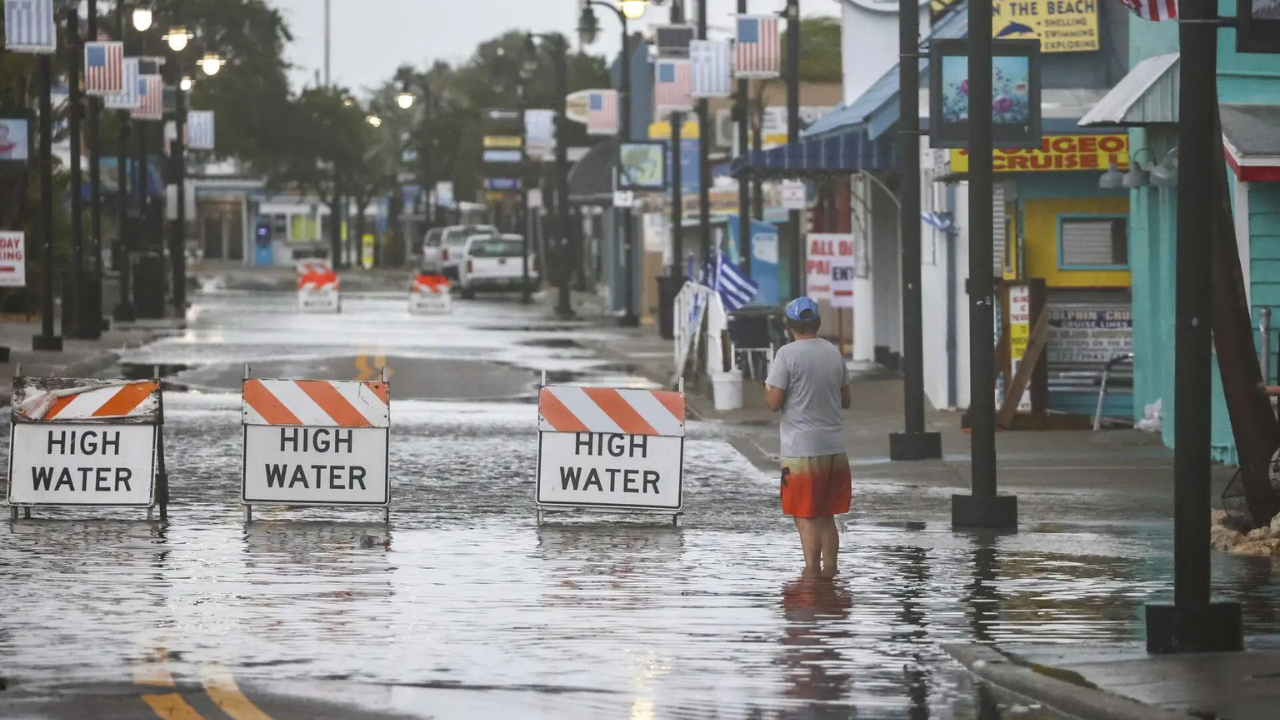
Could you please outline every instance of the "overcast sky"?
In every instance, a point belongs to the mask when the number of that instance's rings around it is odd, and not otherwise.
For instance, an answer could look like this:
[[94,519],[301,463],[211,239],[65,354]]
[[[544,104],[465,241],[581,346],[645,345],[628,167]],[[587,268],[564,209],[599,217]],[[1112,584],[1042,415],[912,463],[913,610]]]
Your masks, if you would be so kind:
[[[454,63],[466,60],[478,44],[511,28],[541,32],[559,30],[576,38],[578,0],[332,0],[332,51],[331,70],[334,82],[358,89],[373,86],[390,77],[400,64],[424,65],[439,58]],[[288,51],[288,60],[296,66],[292,77],[296,88],[313,82],[317,71],[322,72],[324,53],[324,0],[267,0],[281,9],[296,39]],[[605,11],[599,15],[602,28],[601,38],[589,48],[590,53],[617,53],[620,36],[617,20]],[[736,0],[708,0],[709,24],[715,37],[717,26],[727,33],[731,25],[729,16],[736,8]],[[837,0],[801,0],[803,15],[836,15],[840,9]],[[785,4],[785,0],[748,0],[751,13],[778,12]],[[669,8],[652,8],[639,24],[666,23]],[[692,3],[686,3],[692,20]]]

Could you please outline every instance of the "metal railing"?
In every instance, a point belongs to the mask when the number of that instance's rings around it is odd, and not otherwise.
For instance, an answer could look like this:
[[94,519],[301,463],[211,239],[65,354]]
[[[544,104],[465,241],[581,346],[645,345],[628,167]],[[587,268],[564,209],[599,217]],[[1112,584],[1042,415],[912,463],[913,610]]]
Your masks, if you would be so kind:
[[1100,387],[1093,427],[1095,432],[1101,429],[1107,392],[1114,369],[1117,365],[1124,363],[1132,363],[1134,358],[1133,353],[1126,353],[1112,358],[1106,365],[1101,374]]

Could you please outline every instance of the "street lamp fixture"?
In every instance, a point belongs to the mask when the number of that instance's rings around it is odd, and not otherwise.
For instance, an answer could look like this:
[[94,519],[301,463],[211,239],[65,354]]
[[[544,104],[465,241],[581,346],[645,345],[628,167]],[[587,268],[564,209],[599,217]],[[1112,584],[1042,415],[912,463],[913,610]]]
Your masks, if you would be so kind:
[[133,8],[132,17],[132,23],[136,30],[140,32],[144,32],[152,27],[153,19],[153,12],[149,7],[141,6]]
[[590,5],[584,5],[579,21],[578,32],[580,38],[583,43],[587,45],[591,45],[595,42],[599,35],[600,28],[598,19]]
[[212,76],[217,74],[226,62],[218,53],[207,53],[197,63],[206,75]]
[[383,121],[377,114],[371,114],[366,117],[368,124],[375,128],[381,127]]
[[193,78],[189,76],[183,76],[180,81],[180,89],[184,92],[189,92],[192,88],[194,84]]
[[349,108],[355,106],[355,99],[349,96],[344,96],[342,100],[343,106]]
[[407,81],[403,84],[401,92],[396,97],[397,104],[401,109],[406,110],[410,109],[416,101],[416,97],[410,90]]
[[638,20],[642,18],[647,10],[648,0],[621,0],[619,7],[623,15],[629,20]]
[[177,25],[171,28],[168,34],[164,35],[162,39],[166,41],[171,50],[175,52],[180,52],[188,46],[190,39],[194,38],[194,34],[190,33],[185,26]]

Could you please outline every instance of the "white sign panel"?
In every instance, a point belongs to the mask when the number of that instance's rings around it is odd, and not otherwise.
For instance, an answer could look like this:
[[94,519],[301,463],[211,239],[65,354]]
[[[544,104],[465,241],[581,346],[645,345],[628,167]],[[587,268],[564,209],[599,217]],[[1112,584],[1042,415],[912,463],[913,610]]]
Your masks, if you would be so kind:
[[[1009,297],[1011,372],[1011,378],[1016,376],[1020,365],[1028,347],[1031,333],[1031,294],[1030,287],[1026,285],[1014,285],[1009,288]],[[1017,412],[1029,412],[1033,409],[1029,385],[1019,400]]]
[[788,180],[783,180],[780,184],[780,188],[783,207],[788,210],[805,210],[807,206],[807,200],[806,187],[804,181]]
[[305,312],[324,313],[336,313],[340,311],[340,291],[333,289],[304,289],[298,289],[299,308]]
[[634,204],[634,193],[629,190],[615,190],[613,203],[616,208],[631,208]]
[[854,281],[856,274],[856,266],[850,259],[840,259],[832,262],[831,291],[831,307],[839,309],[848,309],[854,307]]
[[808,296],[816,301],[830,301],[832,297],[832,267],[837,262],[848,265],[856,264],[855,247],[852,235],[846,234],[814,234],[807,235],[807,277],[806,292]]
[[358,428],[246,425],[243,485],[243,501],[250,504],[269,503],[335,505],[386,505],[389,499],[388,428]]
[[73,505],[150,507],[153,503],[158,427],[153,425],[117,425],[50,423],[13,423],[11,430],[8,501],[16,505]]
[[411,314],[446,314],[451,312],[451,297],[447,290],[441,293],[427,292],[414,292],[410,294],[409,307]]
[[683,438],[599,433],[556,433],[542,432],[540,436],[537,496],[538,504],[586,507],[595,506],[650,510],[679,510],[682,506],[682,472]]
[[25,287],[25,232],[0,231],[0,287]]
[[440,181],[436,183],[436,199],[439,204],[445,206],[452,206],[454,203],[454,184],[450,181]]

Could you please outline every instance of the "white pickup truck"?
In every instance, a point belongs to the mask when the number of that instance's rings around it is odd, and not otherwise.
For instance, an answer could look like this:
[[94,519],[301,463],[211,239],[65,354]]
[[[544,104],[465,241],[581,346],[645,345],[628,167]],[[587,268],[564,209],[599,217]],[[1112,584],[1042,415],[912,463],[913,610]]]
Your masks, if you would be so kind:
[[459,266],[466,242],[471,237],[475,235],[495,236],[498,232],[495,227],[487,225],[457,225],[430,230],[424,239],[422,253],[421,271],[431,274],[441,274],[451,279],[457,279]]
[[[520,289],[524,272],[522,260],[524,248],[524,238],[516,234],[504,234],[495,236],[472,236],[466,242],[459,270],[459,288],[463,299],[472,299],[478,290],[505,290]],[[536,286],[538,281],[538,267],[532,254],[529,258],[529,283],[531,287]]]

